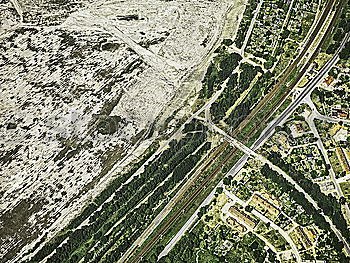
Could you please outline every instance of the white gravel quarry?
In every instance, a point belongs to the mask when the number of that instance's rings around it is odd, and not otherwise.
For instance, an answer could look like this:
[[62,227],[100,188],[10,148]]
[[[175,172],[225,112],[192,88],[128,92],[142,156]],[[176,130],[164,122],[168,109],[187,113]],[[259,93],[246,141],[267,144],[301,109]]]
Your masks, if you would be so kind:
[[25,252],[46,233],[51,237],[66,225],[80,210],[86,202],[98,194],[118,172],[137,156],[155,139],[160,124],[158,123],[151,139],[144,140],[142,136],[159,115],[164,113],[169,105],[178,98],[186,74],[202,61],[220,37],[226,14],[234,1],[226,0],[208,1],[204,0],[92,1],[78,1],[73,4],[62,4],[58,0],[54,5],[46,1],[35,1],[20,0],[14,1],[0,0],[0,262],[19,262]]

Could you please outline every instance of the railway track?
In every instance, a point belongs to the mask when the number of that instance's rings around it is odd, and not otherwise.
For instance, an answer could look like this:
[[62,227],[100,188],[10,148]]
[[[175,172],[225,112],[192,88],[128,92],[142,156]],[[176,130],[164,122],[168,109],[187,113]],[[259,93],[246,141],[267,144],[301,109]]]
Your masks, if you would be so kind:
[[[273,99],[275,95],[283,86],[287,81],[293,71],[297,68],[322,27],[324,22],[336,1],[334,0],[328,0],[321,16],[314,30],[310,36],[308,41],[302,51],[292,64],[285,70],[277,84],[273,88],[258,104],[242,123],[234,130],[233,135],[237,135],[242,129],[248,125],[251,120],[255,118],[268,103]],[[223,166],[235,156],[238,150],[235,147],[228,155],[216,168],[209,176],[205,177],[203,181],[185,202],[161,228],[155,234],[130,262],[135,263],[139,261],[153,246],[179,217],[192,203],[209,182],[220,172]],[[318,51],[322,46],[327,37],[331,31],[336,20],[337,14],[333,18],[327,30],[315,51],[291,85],[281,97],[274,103],[270,109],[252,130],[248,134],[246,137],[247,140],[257,132],[261,127],[273,114],[278,106],[282,103],[302,77],[317,55]],[[224,141],[217,149],[211,159],[200,171],[194,180],[197,180],[206,169],[212,164],[214,160],[220,153],[219,149],[222,149],[228,145],[228,143]],[[336,11],[339,13],[341,8]]]
[[[301,71],[291,85],[287,88],[285,93],[272,105],[267,113],[251,130],[246,137],[245,142],[247,142],[248,138],[256,134],[265,123],[275,112],[278,108],[290,94],[290,93],[299,82],[305,74],[308,69],[317,56],[319,51],[327,39],[332,30],[337,19],[341,13],[342,9],[342,5],[344,4],[344,0],[341,0],[339,3],[340,8],[337,8],[336,13],[333,18],[328,27],[327,30],[310,58],[304,66]],[[237,127],[233,133],[237,135],[239,131]],[[266,107],[273,97],[272,95],[270,101],[264,102]]]
[[324,22],[325,21],[335,2],[335,0],[328,0],[320,18],[317,24],[302,51],[294,61],[293,63],[288,66],[286,70],[282,74],[282,76],[278,82],[267,95],[263,97],[263,98],[257,105],[239,125],[233,132],[232,135],[235,136],[245,128],[248,125],[250,121],[254,119],[259,112],[273,99],[275,94],[280,90],[287,81],[291,74],[298,66],[304,57],[309,48],[312,44],[317,35],[322,27]]
[[[152,247],[158,240],[170,227],[179,217],[192,203],[206,186],[221,170],[223,165],[230,161],[236,154],[238,150],[235,147],[228,155],[217,167],[209,176],[207,176],[199,186],[190,196],[186,201],[175,213],[156,233],[152,239],[148,241],[147,245],[141,249],[137,256],[133,258],[130,262],[135,263],[139,261]],[[228,145],[228,143],[222,143],[219,147],[223,145]]]
[[[197,181],[204,171],[215,162],[215,158],[224,150],[224,148],[228,146],[230,144],[225,141],[225,142],[222,143],[208,155],[211,155],[208,157],[209,161],[203,164],[199,171],[197,171],[197,175],[193,178],[192,179],[194,182]],[[177,203],[182,200],[183,196],[183,194],[182,193],[175,201],[175,203]],[[139,247],[140,246],[136,247],[130,252],[130,255],[132,255]],[[188,191],[191,185],[183,192],[185,193]]]

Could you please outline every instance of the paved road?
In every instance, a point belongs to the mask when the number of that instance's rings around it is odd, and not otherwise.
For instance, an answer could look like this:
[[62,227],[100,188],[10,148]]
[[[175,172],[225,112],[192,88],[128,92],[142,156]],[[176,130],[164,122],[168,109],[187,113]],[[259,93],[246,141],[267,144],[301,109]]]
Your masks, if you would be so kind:
[[[196,220],[198,212],[200,211],[200,208],[206,205],[210,204],[210,203],[214,197],[214,196],[216,192],[216,188],[213,189],[213,190],[208,196],[202,203],[202,206],[197,209],[192,215],[189,219],[176,235],[172,239],[163,250],[159,255],[158,258],[159,259],[164,256],[167,255],[170,250],[174,247],[177,242],[185,233],[192,225],[192,223]],[[218,185],[219,187],[223,186],[222,183]]]
[[306,121],[310,127],[310,128],[315,137],[320,139],[317,140],[317,145],[321,152],[325,160],[326,164],[330,166],[330,175],[333,182],[336,188],[336,190],[339,196],[343,196],[343,194],[340,188],[338,183],[336,181],[335,177],[335,173],[332,166],[328,156],[326,148],[325,148],[315,124],[314,120],[316,117],[315,112],[316,108],[312,102],[307,104],[312,107],[312,113],[307,119],[306,117]]
[[350,124],[350,120],[346,119],[342,119],[336,118],[329,116],[324,115],[319,112],[316,107],[312,101],[310,97],[310,95],[308,95],[304,100],[310,107],[311,108],[315,119],[318,119],[327,122],[335,123],[342,122],[348,124]]
[[[246,155],[242,157],[230,171],[228,174],[233,174],[239,171],[243,167],[249,156],[256,156],[254,150],[258,149],[274,132],[275,128],[283,122],[302,102],[305,97],[322,81],[325,74],[334,66],[338,59],[338,56],[340,51],[338,50],[331,60],[325,65],[314,79],[310,81],[294,102],[279,116],[273,121],[271,125],[267,127],[260,137],[253,145],[252,149],[248,148],[243,144],[231,137],[227,136],[223,131],[219,129],[214,125],[212,123],[209,116],[208,104],[213,103],[216,99],[211,99],[202,109],[206,110],[207,119],[212,128],[219,132],[227,138],[229,138],[230,143],[231,143],[246,153]],[[343,47],[349,38],[349,33],[342,42],[341,47]],[[191,220],[185,224],[189,227]],[[177,235],[178,240],[182,235]],[[191,217],[193,221],[197,217]],[[176,240],[171,241],[174,245]],[[163,251],[162,254],[166,254],[165,251]],[[183,233],[185,231],[180,231]]]
[[246,34],[244,42],[241,49],[241,54],[243,54],[245,49],[247,45],[251,34],[254,28],[255,22],[260,10],[263,3],[263,0],[260,0],[259,5],[258,3],[257,9],[253,12],[255,12],[254,16],[250,24],[247,34]]
[[[306,193],[304,189],[295,182],[293,178],[292,178],[279,167],[275,165],[266,158],[246,146],[242,146],[240,143],[236,143],[235,139],[226,134],[218,128],[216,130],[221,134],[225,136],[226,140],[233,144],[238,148],[245,152],[249,155],[257,159],[266,164],[268,164],[271,169],[277,172],[282,176],[290,183],[300,192],[304,194],[306,198],[314,207],[317,211],[321,211],[318,205],[308,193]],[[340,232],[334,225],[330,218],[322,213],[321,213],[325,220],[330,224],[331,228],[340,240],[344,243],[347,254],[350,255],[350,248],[347,242]]]
[[316,77],[312,79],[294,101],[284,110],[282,114],[278,116],[262,134],[258,140],[253,144],[252,149],[255,150],[259,148],[274,132],[275,128],[283,123],[303,102],[304,98],[310,94],[315,88],[318,84],[322,82],[325,76],[333,66],[337,63],[339,54],[342,47],[344,47],[347,41],[349,40],[350,34],[348,33],[341,43],[341,48],[337,50],[336,54],[332,58],[330,61],[328,61],[318,73]]
[[[269,240],[268,240],[263,236],[257,233],[255,230],[256,227],[254,228],[247,224],[242,220],[235,217],[229,210],[230,204],[232,202],[230,202],[223,207],[223,213],[228,214],[234,218],[249,231],[253,233],[260,239],[277,255],[277,259],[280,260],[279,253],[276,249],[277,248],[273,246]],[[237,203],[244,207],[248,206],[247,205],[247,203],[240,199],[236,196],[230,192],[225,189],[224,190],[225,194],[233,201],[232,204]],[[256,216],[261,219],[260,216],[262,214],[258,213],[258,214],[255,213]],[[255,212],[257,212],[256,209]]]
[[[261,110],[265,109],[266,104],[268,104],[273,98],[287,82],[291,74],[296,70],[298,66],[305,58],[309,56],[308,52],[313,43],[323,27],[325,22],[330,14],[330,11],[336,0],[328,0],[324,8],[316,26],[308,39],[306,39],[304,47],[301,51],[297,57],[284,71],[279,78],[279,80],[269,93],[264,96],[240,124],[235,129],[233,133],[235,136],[243,130],[257,115]],[[300,79],[306,72],[308,67],[311,63],[311,58],[315,55],[312,55],[310,59],[304,66],[299,74],[297,78],[292,85],[293,88],[295,82]],[[255,129],[259,130],[260,126]],[[327,27],[327,31],[330,29]],[[322,41],[325,36],[322,38]]]
[[[274,120],[263,132],[259,139],[253,144],[252,149],[253,151],[257,149],[262,146],[267,139],[274,133],[276,127],[282,124],[295,110],[303,101],[314,89],[324,78],[331,68],[335,65],[338,60],[338,56],[341,50],[349,40],[350,34],[347,34],[343,41],[342,40],[341,46],[331,60],[327,62],[325,66],[320,70],[316,77],[309,82],[303,90],[293,102],[285,109],[283,113]],[[249,157],[247,154],[241,158],[228,173],[229,175],[233,175],[237,173],[244,165],[247,161]],[[350,254],[350,249],[347,243],[345,242],[346,246],[345,247],[349,256]],[[334,229],[338,237],[341,235],[338,230]]]
[[350,174],[349,174],[345,176],[337,179],[337,182],[340,183],[350,181]]
[[[266,162],[270,167],[272,169],[277,172],[281,175],[290,183],[295,187],[295,189],[304,194],[306,198],[314,207],[317,211],[320,211],[320,209],[316,202],[315,202],[309,194],[305,192],[303,188],[302,188],[287,174],[280,168],[274,165],[270,162]],[[329,224],[333,232],[337,235],[338,239],[342,241],[344,245],[347,255],[350,255],[350,248],[348,244],[345,239],[340,232],[334,225],[330,218],[324,214],[323,215],[323,211],[321,214]]]
[[[183,194],[188,188],[191,183],[192,179],[196,178],[197,173],[196,172],[176,194],[156,217],[147,228],[140,236],[130,247],[124,254],[118,262],[125,262],[125,260],[129,258],[136,248],[142,245],[143,243],[149,236],[160,224],[163,220],[169,213],[178,201],[179,196],[182,196]],[[221,85],[221,89],[216,92],[210,99],[210,100],[206,102],[204,106],[203,106],[189,117],[173,135],[147,160],[133,175],[128,181],[130,181],[142,171],[146,165],[147,165],[151,162],[168,146],[171,141],[180,136],[185,125],[189,123],[196,118],[204,111],[206,115],[209,114],[210,107],[218,98],[224,90],[226,86],[228,79]],[[209,56],[216,50],[215,44],[210,52],[206,55]]]
[[[269,223],[272,228],[280,233],[283,237],[290,245],[294,255],[296,256],[297,262],[301,262],[301,257],[297,248],[295,244],[292,240],[288,233],[281,228],[268,218],[256,210],[254,208],[251,213],[265,223]],[[225,194],[229,197],[234,201],[245,207],[248,205],[248,202],[245,202],[229,191],[228,192],[225,188],[224,190]]]
[[[275,128],[283,123],[303,101],[323,79],[330,69],[335,65],[338,60],[338,56],[341,49],[349,39],[350,34],[347,34],[341,44],[341,48],[340,48],[329,62],[323,67],[315,78],[307,84],[307,85],[303,90],[298,96],[298,98],[289,105],[280,116],[277,117],[263,132],[259,139],[253,144],[252,149],[254,151],[261,147],[264,143],[274,132]],[[171,245],[168,246],[163,250],[162,255],[166,255],[167,253],[190,227],[196,219],[196,216],[192,216],[186,223],[186,224],[180,231],[171,241]],[[249,154],[245,154],[231,169],[228,173],[228,175],[233,175],[240,171],[249,159]],[[350,251],[348,247],[347,251],[350,255]],[[220,182],[220,186],[222,186],[222,182]],[[200,207],[204,206],[203,203]],[[339,230],[337,234],[339,236]]]
[[[309,118],[306,119],[310,127],[316,138],[320,138],[321,138],[315,125],[314,119],[319,119],[323,120],[327,122],[338,122],[341,120],[336,120],[330,117],[322,115],[318,112],[316,107],[312,101],[311,100],[309,95],[307,98],[307,103],[310,107],[312,109],[312,113]],[[317,141],[318,148],[320,149],[323,156],[325,160],[326,164],[328,164],[330,168],[330,174],[331,180],[333,183],[339,196],[345,198],[345,196],[342,190],[341,189],[336,177],[334,170],[332,166],[326,150],[323,143],[321,139]],[[350,209],[348,204],[347,203],[343,206],[345,207],[346,215],[347,219],[350,220]]]
[[[265,157],[257,153],[248,147],[239,142],[211,123],[210,126],[225,137],[225,139],[236,147],[252,157],[259,160],[263,163],[268,164],[271,169],[277,172],[282,176],[290,183],[300,192],[304,194],[306,198],[314,207],[317,211],[321,210],[317,204],[309,194],[305,192],[305,190],[301,187],[286,173],[280,168],[272,163]],[[321,213],[325,220],[330,224],[331,228],[340,240],[344,243],[347,254],[350,255],[350,248],[348,244],[345,239],[340,232],[334,225],[330,218],[322,213]]]
[[[136,248],[142,245],[143,243],[149,236],[153,231],[155,229],[160,225],[163,220],[171,211],[178,201],[179,197],[183,195],[183,193],[187,191],[193,180],[197,176],[197,172],[193,174],[193,175],[167,204],[163,209],[156,217],[147,228],[139,237],[130,247],[119,260],[118,262],[125,262],[129,258]],[[182,129],[183,131],[184,126],[190,122],[205,110],[209,108],[208,105],[211,105],[220,95],[224,89],[224,87],[218,91],[217,91],[213,97],[201,108],[195,113],[187,119],[185,123],[168,139],[164,145],[157,150],[152,156],[133,176],[137,175],[142,170],[145,165],[154,160],[159,153],[165,149],[169,143],[171,141],[182,134]]]

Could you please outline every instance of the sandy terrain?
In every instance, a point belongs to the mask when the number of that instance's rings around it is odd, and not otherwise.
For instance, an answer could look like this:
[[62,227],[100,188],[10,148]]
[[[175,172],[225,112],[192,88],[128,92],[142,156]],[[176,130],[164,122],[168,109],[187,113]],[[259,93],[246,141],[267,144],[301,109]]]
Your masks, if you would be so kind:
[[[142,149],[158,136],[163,135],[155,130],[149,140],[144,139],[148,134],[150,125],[165,112],[168,117],[175,109],[173,101],[186,99],[182,84],[188,73],[201,63],[221,35],[226,14],[233,4],[230,0],[204,1],[181,0],[171,1],[150,0],[146,1],[80,1],[67,5],[58,0],[53,4],[41,1],[0,1],[0,200],[0,255],[1,261],[17,262],[21,255],[41,237],[47,234],[49,238],[66,224],[88,200],[97,195],[106,184],[132,160],[131,155],[137,148]],[[172,111],[167,110],[172,103]]]

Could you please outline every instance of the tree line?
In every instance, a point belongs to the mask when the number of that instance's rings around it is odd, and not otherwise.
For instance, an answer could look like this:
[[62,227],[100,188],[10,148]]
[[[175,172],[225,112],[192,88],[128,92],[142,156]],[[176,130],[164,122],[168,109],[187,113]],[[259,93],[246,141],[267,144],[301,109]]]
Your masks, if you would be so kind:
[[[113,246],[113,253],[106,255],[106,260],[113,260],[121,255],[130,245],[156,214],[156,208],[162,200],[166,197],[166,193],[173,189],[196,164],[204,153],[210,148],[210,143],[204,143],[206,139],[206,134],[202,132],[188,134],[179,141],[171,141],[168,148],[151,163],[146,166],[143,172],[127,184],[125,179],[130,177],[133,170],[126,176],[114,181],[110,186],[105,189],[99,197],[95,199],[93,203],[89,204],[79,216],[69,224],[68,230],[62,234],[57,236],[40,250],[29,262],[38,262],[53,252],[49,259],[50,262],[77,262],[84,256],[84,262],[94,261],[99,257],[103,257],[106,252]],[[74,229],[89,217],[89,223],[78,229]],[[107,233],[120,219],[121,221],[107,236]],[[147,197],[147,202],[142,204],[139,202]],[[111,201],[103,203],[109,197],[113,197]],[[101,209],[95,210],[102,204]],[[61,244],[67,237],[67,241]],[[139,204],[138,208],[134,209]]]
[[237,73],[231,74],[224,90],[216,101],[212,105],[210,109],[214,122],[218,122],[219,120],[223,119],[226,114],[229,108],[234,104],[244,91],[248,89],[252,81],[255,77],[258,72],[262,72],[261,68],[257,66],[254,66],[248,63],[242,63],[240,66],[240,71],[239,78]]
[[[349,258],[346,257],[342,251],[344,244],[339,240],[335,234],[331,229],[329,224],[323,216],[321,211],[316,210],[316,209],[307,199],[304,194],[295,189],[295,187],[277,172],[273,170],[266,164],[261,168],[262,175],[271,180],[275,183],[281,188],[282,192],[288,193],[291,199],[293,200],[304,209],[307,214],[312,218],[316,225],[327,232],[330,241],[329,245],[334,247],[338,253],[341,259],[340,263],[341,262],[348,262]],[[296,174],[295,177],[300,175],[301,174]]]
[[249,0],[246,6],[243,16],[242,20],[240,23],[239,30],[238,28],[237,34],[235,39],[235,43],[238,48],[242,48],[246,34],[247,34],[251,21],[252,20],[254,11],[256,10],[258,5],[258,1],[254,0]]
[[292,166],[284,161],[279,153],[273,152],[269,155],[269,160],[273,163],[278,166],[292,177],[305,191],[309,193],[311,197],[315,200],[322,211],[326,215],[330,217],[333,223],[341,232],[344,237],[350,242],[350,232],[348,228],[346,220],[343,215],[341,209],[341,205],[338,201],[333,195],[329,194],[327,195],[322,192],[319,185],[316,183],[314,183],[309,179],[304,176],[304,174],[297,170]]
[[232,111],[226,121],[233,129],[237,128],[240,123],[248,116],[251,111],[253,107],[260,99],[263,94],[269,90],[272,86],[274,82],[274,74],[268,71],[264,74],[263,74],[253,86],[251,90],[241,103]]
[[199,98],[210,98],[214,93],[217,88],[229,77],[232,72],[238,65],[242,58],[239,54],[235,53],[231,53],[227,52],[223,45],[219,54],[215,57],[213,62],[209,66],[206,73],[204,78],[202,81],[202,85],[203,87],[200,94]]
[[[328,54],[334,54],[338,48],[339,48],[342,41],[347,33],[350,32],[350,17],[347,16],[349,5],[349,0],[344,6],[341,14],[334,29],[333,28],[333,33],[331,37],[331,42],[328,46],[326,50],[327,55]],[[348,42],[343,49],[340,54],[340,58],[343,59],[348,59],[350,54],[350,43]]]

